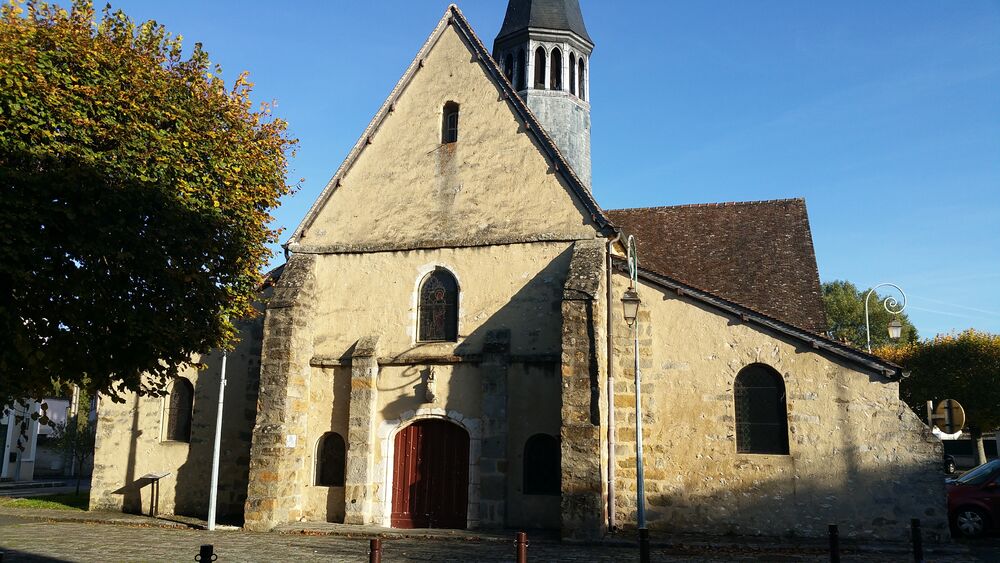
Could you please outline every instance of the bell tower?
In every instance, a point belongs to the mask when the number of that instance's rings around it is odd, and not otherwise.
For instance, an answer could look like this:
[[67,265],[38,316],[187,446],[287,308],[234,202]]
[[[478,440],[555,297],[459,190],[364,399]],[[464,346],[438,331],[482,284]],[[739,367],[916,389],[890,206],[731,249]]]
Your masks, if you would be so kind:
[[594,44],[586,29],[578,0],[509,0],[504,22],[494,43],[493,56],[515,89],[542,124],[583,183],[591,187],[591,139],[589,65]]

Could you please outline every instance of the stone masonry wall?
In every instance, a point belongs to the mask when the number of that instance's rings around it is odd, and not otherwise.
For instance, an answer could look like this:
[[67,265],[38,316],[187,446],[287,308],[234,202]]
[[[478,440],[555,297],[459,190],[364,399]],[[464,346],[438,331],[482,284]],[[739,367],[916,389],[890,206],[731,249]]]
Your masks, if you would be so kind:
[[605,507],[602,465],[602,430],[600,412],[600,376],[598,347],[595,330],[595,310],[603,273],[603,249],[600,241],[582,241],[576,243],[564,292],[562,307],[563,326],[562,337],[562,428],[561,432],[562,466],[561,532],[564,538],[581,539],[594,539],[602,536],[605,528]]
[[244,527],[251,530],[268,530],[281,523],[299,520],[303,510],[302,484],[307,481],[311,470],[304,461],[308,458],[307,426],[309,402],[310,360],[313,355],[313,341],[311,329],[314,286],[314,256],[294,254],[287,263],[267,309],[261,363],[260,388],[250,461],[250,474]]
[[[644,455],[647,516],[651,530],[720,534],[824,537],[828,524],[838,524],[844,537],[906,539],[910,518],[921,518],[928,539],[942,539],[948,536],[940,445],[918,418],[898,398],[898,385],[879,374],[867,373],[823,355],[805,345],[761,329],[654,286],[640,283],[639,348],[643,385]],[[785,379],[790,455],[741,454],[736,452],[733,382],[740,369],[755,362],[771,366]],[[636,475],[633,346],[630,330],[622,320],[615,328],[617,446],[616,451],[617,516],[623,527],[636,526]],[[616,276],[616,294],[627,288],[626,276]]]

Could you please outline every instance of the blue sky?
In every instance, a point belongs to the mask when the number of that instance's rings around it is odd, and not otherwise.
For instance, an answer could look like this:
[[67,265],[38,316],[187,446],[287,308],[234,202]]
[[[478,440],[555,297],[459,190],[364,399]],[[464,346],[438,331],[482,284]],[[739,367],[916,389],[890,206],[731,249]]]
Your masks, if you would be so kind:
[[[847,279],[864,286],[891,280],[910,296],[908,312],[923,336],[971,327],[1000,333],[1000,3],[993,0],[931,1],[924,0],[808,2],[792,0],[635,1],[580,1],[597,47],[591,62],[594,194],[605,208],[802,197],[807,199],[821,280]],[[300,193],[286,199],[276,216],[289,233],[300,220],[448,6],[440,0],[272,2],[115,1],[135,19],[155,19],[191,43],[199,40],[230,77],[249,69],[259,100],[273,100],[301,144],[292,165],[293,176],[306,178]],[[474,0],[458,4],[488,46],[502,23],[506,0]]]

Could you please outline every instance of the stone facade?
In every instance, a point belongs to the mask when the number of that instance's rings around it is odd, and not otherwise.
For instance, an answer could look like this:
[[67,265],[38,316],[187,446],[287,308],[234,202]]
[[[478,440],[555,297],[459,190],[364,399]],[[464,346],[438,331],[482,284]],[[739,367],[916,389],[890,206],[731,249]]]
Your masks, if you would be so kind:
[[[180,374],[194,384],[194,394],[190,443],[165,440],[165,398],[139,397],[133,394],[126,395],[122,404],[103,396],[99,398],[98,420],[90,503],[91,510],[114,510],[147,514],[154,509],[159,513],[203,517],[207,515],[212,454],[217,416],[221,355],[214,353],[197,359],[207,367],[202,370],[192,368]],[[226,397],[224,414],[217,512],[220,522],[242,523],[247,493],[251,435],[257,412],[263,318],[240,324],[241,343],[228,355]],[[166,474],[154,488],[152,481],[141,477],[150,474]]]
[[[818,352],[813,347],[712,308],[649,281],[638,286],[642,301],[638,325],[644,420],[643,429],[647,515],[650,529],[718,534],[822,537],[829,523],[837,523],[843,536],[905,539],[910,518],[921,518],[927,535],[938,540],[948,537],[940,443],[898,396],[898,382],[872,370],[864,370]],[[756,362],[770,365],[785,379],[790,455],[739,454],[736,448],[733,381],[741,369]],[[635,522],[635,427],[633,345],[631,329],[616,316],[614,353],[617,366],[615,397],[617,427],[616,466],[618,520],[626,526]],[[615,293],[620,295],[629,284],[626,276],[615,277]]]
[[[466,528],[558,528],[566,539],[595,539],[607,534],[612,517],[620,528],[636,527],[635,423],[631,333],[618,312],[626,277],[607,271],[608,252],[621,253],[614,228],[523,100],[518,97],[457,9],[452,6],[288,244],[290,258],[266,303],[264,319],[247,326],[227,405],[223,475],[225,510],[254,530],[267,530],[286,522],[311,521],[388,526],[392,523],[396,489],[399,433],[419,421],[439,420],[468,441]],[[909,518],[920,517],[930,535],[941,538],[946,528],[939,445],[899,400],[893,367],[720,299],[683,289],[644,271],[640,287],[639,351],[643,373],[645,464],[649,526],[656,530],[772,535],[822,536],[828,523],[839,523],[844,536],[899,538]],[[175,477],[161,482],[159,511],[203,515],[218,376],[211,370],[189,374],[195,386],[195,420],[191,445],[162,442],[162,400],[130,398],[121,406],[102,401],[92,506],[136,509],[152,500],[138,478],[146,472],[170,471]],[[740,368],[764,362],[781,374],[787,394],[789,455],[739,455],[736,450],[733,381]],[[457,337],[452,341],[420,341],[420,286],[429,272],[448,271],[457,283]],[[555,445],[558,487],[530,491],[526,484],[535,470],[526,445],[538,435]],[[319,484],[320,441],[333,432],[347,444],[343,483]],[[459,142],[443,143],[441,134],[442,108],[449,102],[460,104]]]

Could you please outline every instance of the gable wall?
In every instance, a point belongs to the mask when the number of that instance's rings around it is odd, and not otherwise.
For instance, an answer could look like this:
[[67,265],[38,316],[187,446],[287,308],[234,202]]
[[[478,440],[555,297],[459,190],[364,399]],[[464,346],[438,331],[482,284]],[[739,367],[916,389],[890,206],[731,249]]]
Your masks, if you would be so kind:
[[[644,452],[647,513],[650,529],[716,534],[825,536],[828,524],[839,524],[842,536],[906,539],[911,518],[920,518],[929,538],[948,537],[940,444],[898,397],[898,384],[879,375],[867,374],[822,356],[807,345],[785,339],[640,281],[640,352],[643,387]],[[743,367],[760,361],[782,374],[786,390],[790,456],[739,454],[736,450],[733,380]],[[617,446],[616,451],[617,513],[620,523],[636,525],[634,372],[632,332],[618,314],[615,329]],[[627,276],[616,276],[616,296],[628,288]]]
[[[501,94],[454,26],[448,26],[402,93],[392,111],[318,214],[300,242],[304,247],[343,250],[362,250],[545,240],[570,240],[595,237],[590,217],[562,181]],[[459,142],[446,145],[441,144],[442,110],[447,101],[460,103]]]

